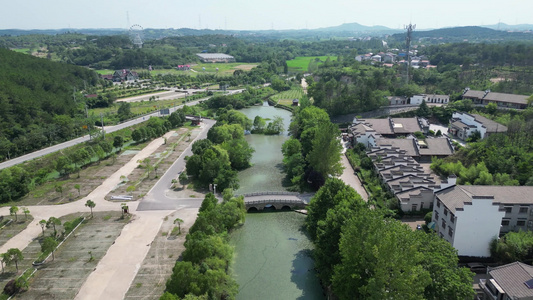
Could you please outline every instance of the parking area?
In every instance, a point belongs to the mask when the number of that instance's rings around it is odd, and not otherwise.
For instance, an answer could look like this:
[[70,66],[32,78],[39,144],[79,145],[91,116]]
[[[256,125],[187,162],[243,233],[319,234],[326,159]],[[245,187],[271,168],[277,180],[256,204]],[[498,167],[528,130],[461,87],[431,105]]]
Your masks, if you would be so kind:
[[[128,218],[121,218],[121,212],[98,212],[81,225],[56,251],[54,260],[50,257],[46,263],[39,267],[36,273],[30,280],[30,288],[26,291],[17,295],[17,299],[74,299],[82,285],[115,240],[120,234],[122,229],[128,221]],[[24,250],[35,259],[40,251],[40,243],[36,240]],[[31,264],[31,259],[25,262]],[[25,260],[30,258],[25,255]]]

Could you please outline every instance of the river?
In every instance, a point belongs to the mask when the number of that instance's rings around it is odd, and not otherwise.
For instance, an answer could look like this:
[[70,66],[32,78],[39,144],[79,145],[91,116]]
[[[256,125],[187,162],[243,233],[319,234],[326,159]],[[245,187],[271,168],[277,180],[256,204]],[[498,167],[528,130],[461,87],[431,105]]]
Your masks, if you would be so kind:
[[[289,211],[272,213],[265,212],[247,214],[245,225],[231,233],[231,242],[235,249],[234,260],[231,267],[231,272],[239,285],[238,300],[302,299],[324,299],[322,289],[314,271],[314,264],[311,257],[312,243],[303,230],[305,216],[294,212]],[[290,122],[291,112],[267,106],[257,106],[241,110],[252,120],[258,115],[262,117],[271,119],[278,115],[283,118],[286,130],[285,134],[277,136],[253,135],[247,135],[246,139],[255,150],[251,161],[254,166],[239,173],[240,187],[237,194],[261,191],[284,191],[282,184],[284,174],[281,167],[282,159],[281,146],[288,138],[287,133]]]

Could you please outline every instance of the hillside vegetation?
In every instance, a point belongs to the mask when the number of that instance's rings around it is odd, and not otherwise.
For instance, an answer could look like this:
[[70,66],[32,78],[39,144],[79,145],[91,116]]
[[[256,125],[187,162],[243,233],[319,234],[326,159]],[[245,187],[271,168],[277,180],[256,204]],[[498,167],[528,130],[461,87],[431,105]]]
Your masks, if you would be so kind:
[[38,58],[5,49],[0,49],[0,81],[2,85],[0,92],[0,160],[12,155],[24,153],[41,147],[41,146],[67,140],[80,131],[82,127],[81,117],[83,112],[83,104],[74,100],[73,96],[74,90],[81,90],[85,85],[94,86],[98,80],[97,74],[88,69]]

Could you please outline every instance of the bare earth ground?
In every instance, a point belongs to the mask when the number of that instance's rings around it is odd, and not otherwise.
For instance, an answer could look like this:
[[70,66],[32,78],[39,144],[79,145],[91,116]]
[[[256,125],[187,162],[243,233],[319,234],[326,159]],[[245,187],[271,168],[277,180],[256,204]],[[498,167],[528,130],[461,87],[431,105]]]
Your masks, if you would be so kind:
[[[195,220],[198,209],[187,208],[175,212],[165,218],[163,223],[150,248],[150,249],[128,291],[124,299],[158,299],[164,293],[166,282],[172,273],[172,270],[175,263],[185,249],[183,245],[185,241],[185,237]],[[181,225],[181,234],[176,236],[171,235],[172,229],[178,225],[173,223],[176,218],[180,218],[184,221]]]
[[[151,167],[158,163],[157,175],[160,176],[168,169],[187,147],[192,140],[200,133],[196,130],[190,130],[191,134],[190,140],[186,136],[187,128],[181,128],[175,133],[167,134],[167,143],[158,147],[149,157]],[[123,174],[127,177],[123,180],[126,182],[120,184],[105,198],[110,200],[112,195],[125,195],[130,194],[127,190],[128,186],[132,185],[136,185],[136,189],[132,194],[135,200],[139,199],[148,192],[160,177],[156,177],[156,171],[154,170],[149,173],[149,175],[144,163],[138,163],[139,167],[135,168],[130,174]]]
[[258,65],[251,65],[245,64],[243,65],[236,66],[233,68],[238,69],[239,69],[243,70],[248,71],[252,69]]
[[[81,199],[85,197],[97,187],[103,183],[109,176],[121,168],[127,162],[131,159],[132,155],[118,155],[114,164],[110,158],[94,164],[80,171],[80,178],[77,178],[77,174],[72,174],[67,178],[58,182],[63,188],[63,194],[56,192],[53,184],[49,184],[38,187],[16,203],[17,206],[44,205],[66,203]],[[74,187],[75,184],[80,184],[80,196],[77,191]],[[71,193],[73,197],[69,197]]]
[[18,234],[23,230],[30,224],[31,224],[33,220],[33,216],[29,215],[27,217],[23,215],[19,215],[16,222],[14,216],[4,216],[4,221],[11,220],[13,221],[4,227],[0,231],[0,245],[2,245],[14,236]]
[[[31,280],[29,290],[17,295],[17,299],[73,299],[85,280],[94,269],[118,236],[119,236],[125,224],[129,221],[129,217],[121,218],[121,212],[99,212],[94,214],[94,218],[90,218],[90,214],[85,214],[87,221],[79,227],[68,239],[55,253],[55,259],[50,258],[44,265],[40,267]],[[32,243],[29,248],[38,251],[40,247],[38,243]],[[91,250],[92,259],[89,253]]]

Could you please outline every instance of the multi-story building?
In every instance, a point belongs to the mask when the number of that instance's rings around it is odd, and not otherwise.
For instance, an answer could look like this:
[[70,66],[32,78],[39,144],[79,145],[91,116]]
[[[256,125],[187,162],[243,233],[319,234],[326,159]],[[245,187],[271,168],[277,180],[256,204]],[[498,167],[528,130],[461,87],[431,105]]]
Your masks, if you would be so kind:
[[433,224],[437,234],[451,243],[458,251],[458,255],[465,256],[486,257],[490,256],[489,245],[492,240],[509,231],[528,230],[533,228],[533,186],[495,186],[455,185],[436,192],[433,208]]
[[511,94],[491,92],[490,90],[482,91],[470,90],[470,88],[466,88],[463,94],[462,98],[472,100],[473,104],[486,106],[490,103],[494,103],[500,108],[525,109],[528,107],[528,97],[530,96]]

